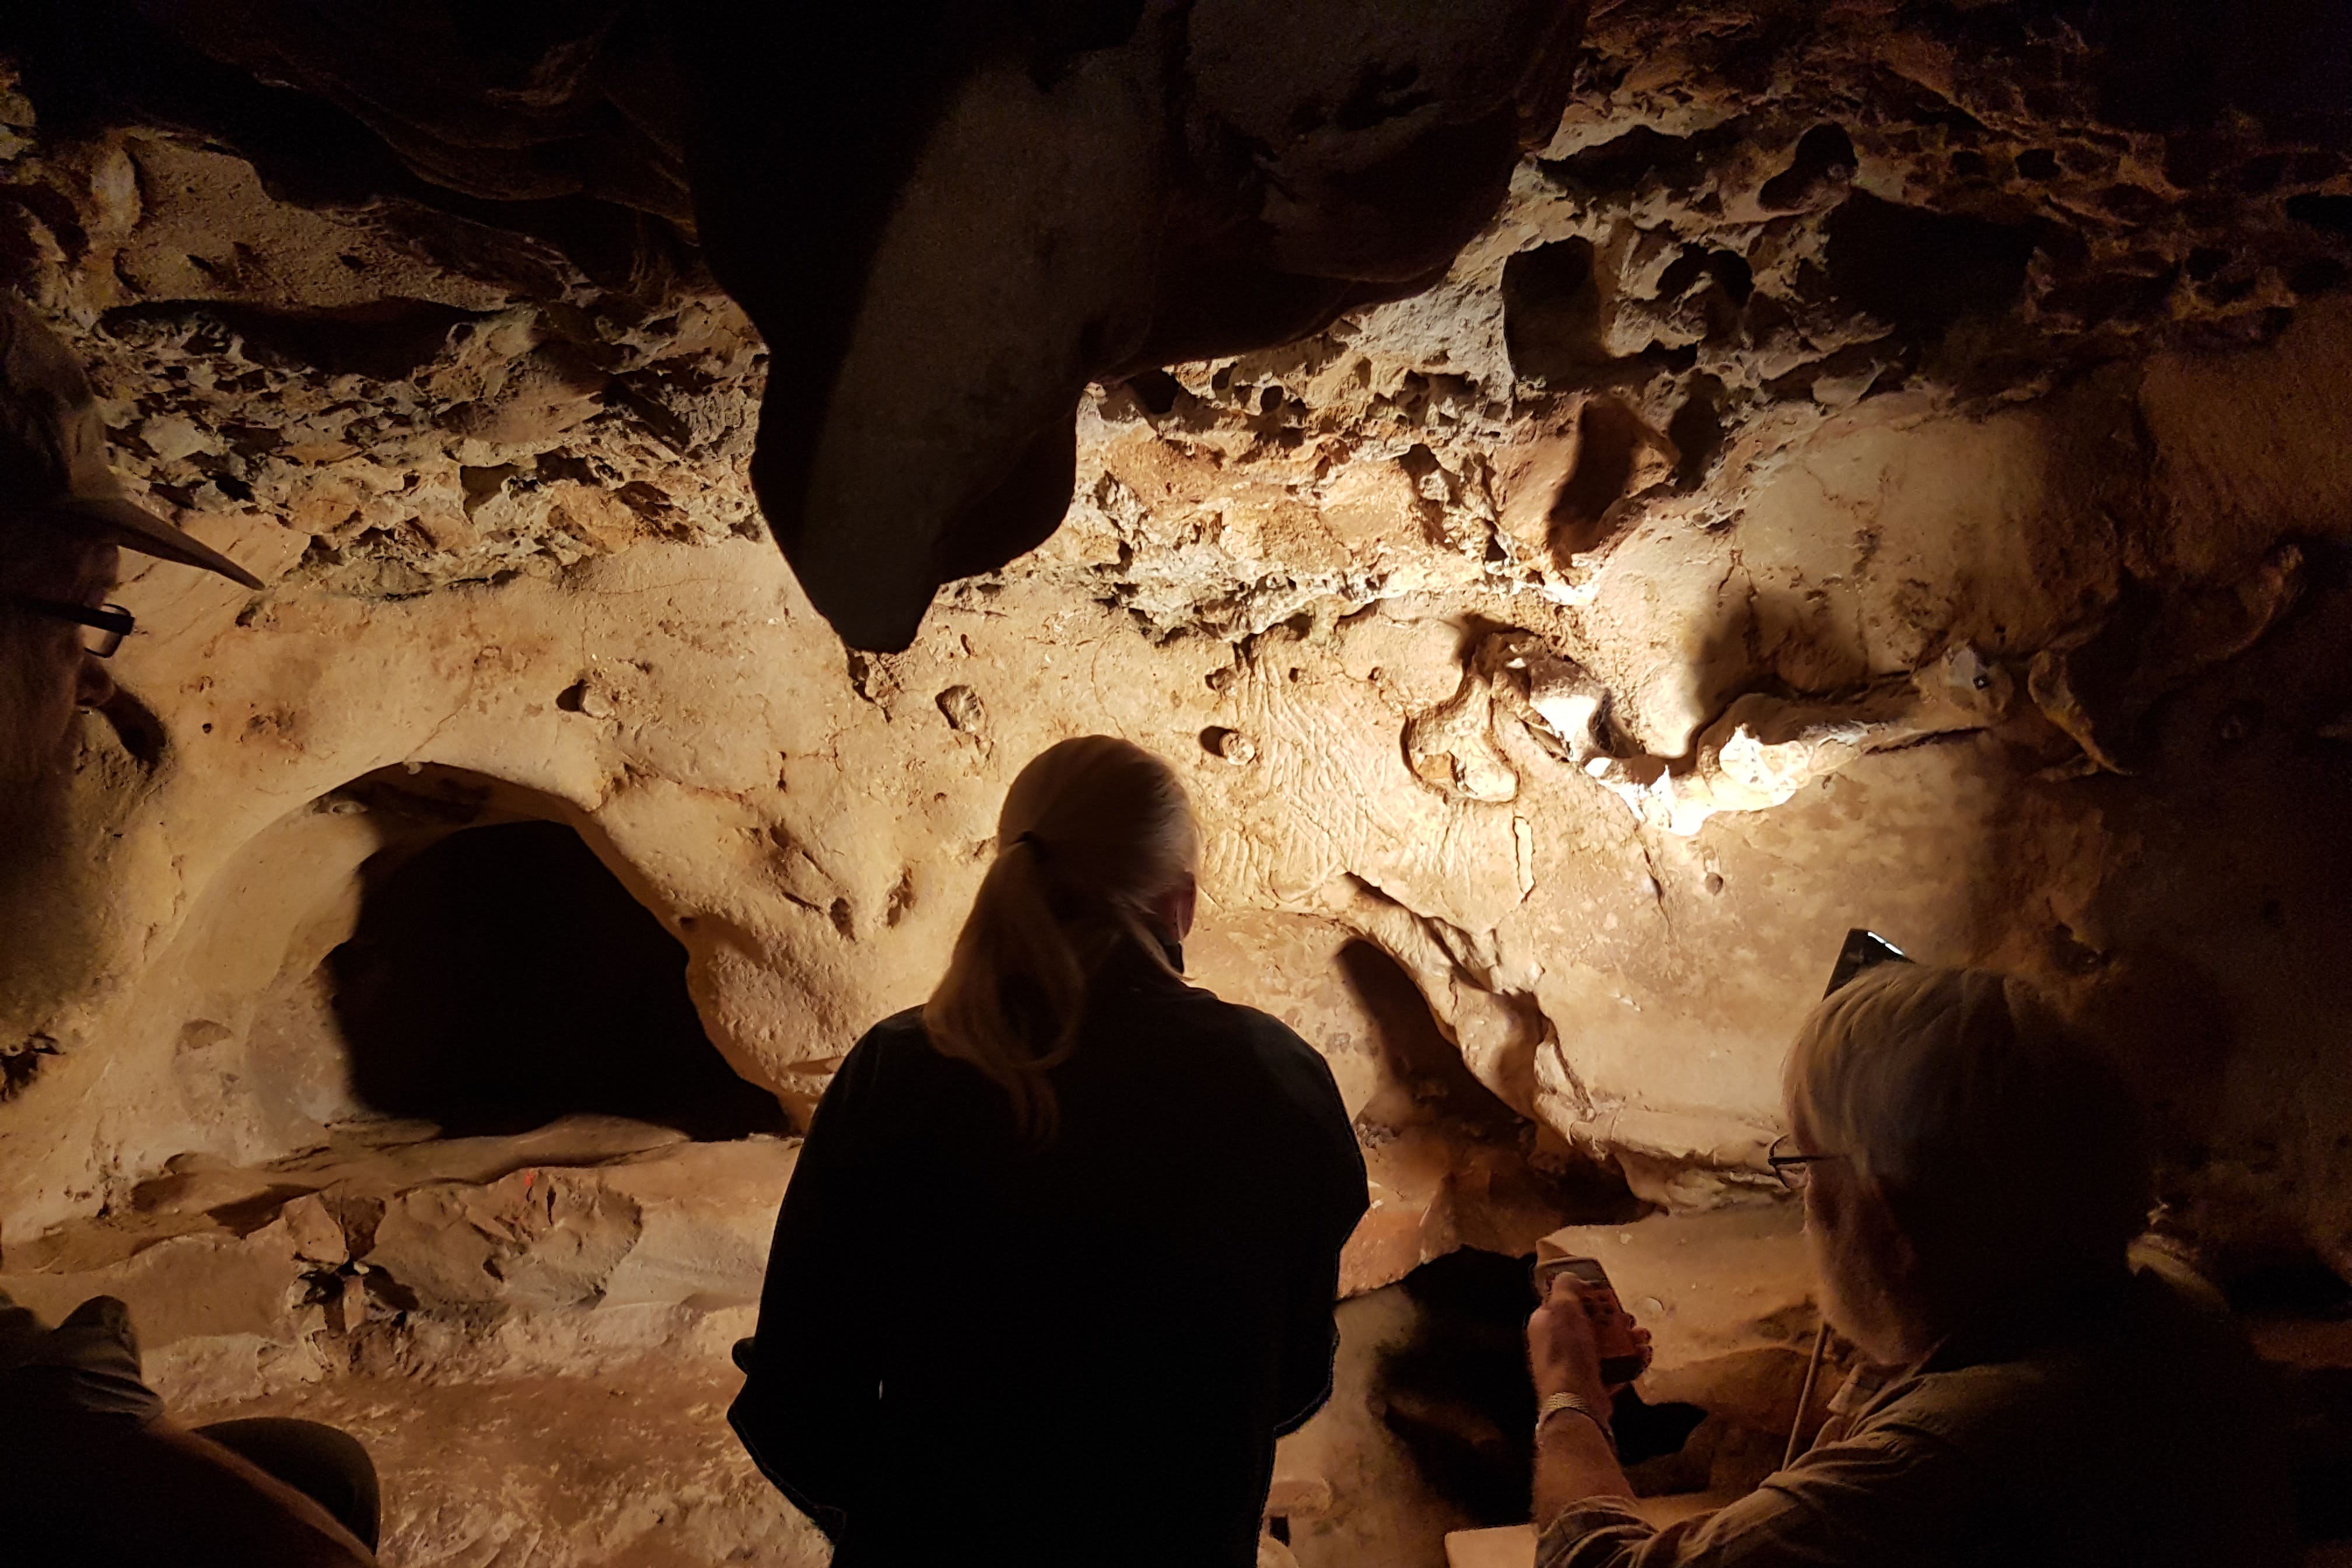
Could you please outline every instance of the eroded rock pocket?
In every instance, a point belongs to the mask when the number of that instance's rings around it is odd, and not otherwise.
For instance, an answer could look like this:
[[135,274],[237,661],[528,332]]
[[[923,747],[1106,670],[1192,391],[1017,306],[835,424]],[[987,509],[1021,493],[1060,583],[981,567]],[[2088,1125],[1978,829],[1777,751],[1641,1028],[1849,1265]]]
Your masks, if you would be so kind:
[[714,1140],[789,1130],[776,1100],[734,1074],[706,1035],[686,985],[687,951],[565,825],[535,820],[467,828],[413,851],[387,850],[367,863],[358,928],[327,960],[333,1015],[346,1040],[353,1095],[371,1111],[432,1121],[451,1136],[518,1132],[581,1112],[624,1116]]

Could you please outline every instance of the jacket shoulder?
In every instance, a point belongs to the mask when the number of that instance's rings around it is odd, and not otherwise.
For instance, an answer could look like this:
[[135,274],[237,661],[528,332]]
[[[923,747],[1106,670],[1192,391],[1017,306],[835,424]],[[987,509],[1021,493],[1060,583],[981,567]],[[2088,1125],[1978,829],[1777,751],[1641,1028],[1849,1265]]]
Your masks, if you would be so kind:
[[1268,1013],[1243,1004],[1228,1001],[1203,988],[1192,987],[1187,992],[1192,1005],[1202,1009],[1203,1022],[1213,1020],[1213,1028],[1234,1040],[1261,1068],[1282,1080],[1327,1088],[1336,1099],[1337,1086],[1325,1058],[1291,1026]]
[[1267,1092],[1263,1102],[1277,1108],[1272,1124],[1285,1127],[1297,1157],[1312,1157],[1318,1166],[1330,1172],[1351,1219],[1368,1205],[1362,1153],[1335,1076],[1324,1057],[1287,1024],[1260,1010],[1195,991],[1222,1012],[1221,1027],[1238,1045]]
[[863,1116],[858,1108],[921,1077],[932,1063],[945,1063],[929,1047],[918,1006],[891,1016],[870,1026],[840,1060],[822,1096],[817,1113],[820,1121],[829,1113],[836,1125]]

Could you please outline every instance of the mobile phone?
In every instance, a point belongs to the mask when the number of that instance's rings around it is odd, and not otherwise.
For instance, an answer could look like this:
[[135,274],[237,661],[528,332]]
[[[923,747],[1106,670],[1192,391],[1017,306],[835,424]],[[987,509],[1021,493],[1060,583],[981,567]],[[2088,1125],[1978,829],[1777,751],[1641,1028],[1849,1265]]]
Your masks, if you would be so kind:
[[1832,994],[1867,969],[1886,963],[1911,963],[1909,956],[1883,937],[1864,928],[1853,928],[1847,932],[1823,995]]
[[[1601,1330],[1599,1367],[1604,1383],[1613,1387],[1632,1383],[1648,1370],[1652,1353],[1632,1337],[1632,1316],[1622,1312]],[[1586,1256],[1540,1257],[1533,1270],[1538,1301],[1548,1297],[1552,1278],[1563,1272],[1614,1295],[1614,1289],[1601,1261]]]

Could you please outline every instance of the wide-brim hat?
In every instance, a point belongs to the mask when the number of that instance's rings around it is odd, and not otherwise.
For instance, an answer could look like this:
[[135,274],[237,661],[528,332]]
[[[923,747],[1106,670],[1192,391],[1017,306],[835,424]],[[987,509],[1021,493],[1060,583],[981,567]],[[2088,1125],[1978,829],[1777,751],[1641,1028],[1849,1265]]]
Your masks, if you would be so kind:
[[19,302],[0,294],[0,510],[35,518],[127,550],[215,572],[251,589],[264,586],[259,579],[233,560],[128,498],[107,461],[105,428],[87,377],[70,352]]

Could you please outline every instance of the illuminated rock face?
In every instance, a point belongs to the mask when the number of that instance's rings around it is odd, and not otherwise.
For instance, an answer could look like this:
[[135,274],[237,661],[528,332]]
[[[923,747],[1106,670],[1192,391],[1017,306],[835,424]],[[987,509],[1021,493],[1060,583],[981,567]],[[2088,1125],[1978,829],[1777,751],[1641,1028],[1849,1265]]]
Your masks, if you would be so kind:
[[[701,1025],[735,1069],[803,1112],[860,1029],[929,989],[984,862],[1002,790],[1029,755],[1070,733],[1122,733],[1174,762],[1208,829],[1197,977],[1288,1017],[1330,1057],[1381,1187],[1348,1274],[1365,1291],[1463,1242],[1506,1250],[1636,1198],[1685,1212],[1764,1197],[1780,1055],[1850,925],[1873,926],[1918,957],[2026,972],[2130,1054],[2158,1103],[2176,1210],[2226,1264],[2311,1255],[2352,1269],[2352,1090],[2342,1068],[2352,750],[2352,411],[2345,126],[2279,76],[2273,123],[2165,107],[2126,40],[2035,32],[1995,5],[1894,32],[1873,19],[1769,27],[1632,4],[1595,18],[1561,126],[1439,284],[1279,347],[1093,385],[1078,408],[1074,502],[1055,536],[1003,570],[947,586],[904,652],[849,653],[761,534],[750,471],[768,350],[676,230],[587,205],[524,214],[449,199],[393,169],[368,191],[286,182],[287,146],[68,117],[30,72],[0,102],[0,268],[92,363],[129,480],[270,582],[259,595],[157,565],[121,591],[142,628],[115,662],[135,703],[90,722],[79,794],[95,851],[54,889],[103,910],[102,941],[5,1006],[0,1268],[47,1227],[123,1206],[168,1164],[254,1170],[320,1144],[354,1112],[317,976],[362,918],[369,858],[472,821],[563,822],[683,944]],[[620,1347],[712,1350],[740,1307],[665,1284],[677,1323]],[[195,1393],[258,1353],[236,1327],[177,1353]],[[291,1279],[299,1244],[264,1226],[238,1244]],[[2238,90],[2236,45],[2212,47],[2212,103]]]

